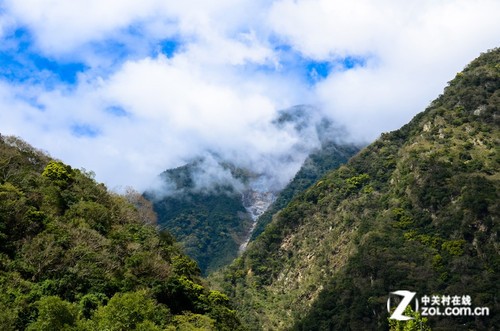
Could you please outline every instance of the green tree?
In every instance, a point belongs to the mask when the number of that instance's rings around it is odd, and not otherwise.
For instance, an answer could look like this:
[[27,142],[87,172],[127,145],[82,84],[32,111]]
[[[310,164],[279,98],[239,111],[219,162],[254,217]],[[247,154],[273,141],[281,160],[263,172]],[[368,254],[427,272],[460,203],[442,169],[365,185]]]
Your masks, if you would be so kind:
[[215,321],[207,316],[196,314],[188,313],[183,315],[176,315],[173,320],[173,324],[176,326],[171,326],[166,330],[171,331],[216,331]]
[[151,330],[155,326],[162,327],[166,325],[170,318],[170,312],[165,306],[157,304],[155,300],[149,297],[146,291],[141,290],[136,292],[122,293],[118,293],[112,297],[106,306],[99,307],[95,314],[94,319],[98,330],[118,331],[131,330],[147,329]]
[[60,186],[64,185],[69,183],[72,178],[74,177],[74,173],[71,167],[59,161],[50,161],[42,173],[42,176],[46,177],[52,180]]
[[76,326],[78,311],[76,306],[56,296],[49,296],[41,298],[37,303],[38,309],[38,318],[34,323],[30,324],[27,330],[47,331],[62,330],[76,330]]
[[390,331],[431,331],[431,329],[428,325],[428,319],[420,315],[420,313],[416,312],[409,306],[405,310],[403,315],[415,318],[414,319],[405,321],[401,321],[388,318]]
[[14,325],[16,317],[17,317],[14,311],[10,309],[5,305],[1,302],[0,303],[0,330],[7,331],[15,330]]
[[[158,234],[149,202],[136,192],[124,197],[108,192],[105,186],[96,182],[92,174],[84,170],[76,170],[37,151],[19,139],[0,136],[0,330],[134,330],[163,331],[171,321],[170,310],[180,314],[187,312],[198,313],[216,321],[217,330],[234,330],[232,316],[224,301],[224,296],[212,293],[202,285],[198,265],[183,254],[171,235],[164,231]],[[181,305],[169,291],[170,280],[185,277],[186,281],[178,283],[179,295],[185,300]],[[180,305],[184,309],[176,311]]]

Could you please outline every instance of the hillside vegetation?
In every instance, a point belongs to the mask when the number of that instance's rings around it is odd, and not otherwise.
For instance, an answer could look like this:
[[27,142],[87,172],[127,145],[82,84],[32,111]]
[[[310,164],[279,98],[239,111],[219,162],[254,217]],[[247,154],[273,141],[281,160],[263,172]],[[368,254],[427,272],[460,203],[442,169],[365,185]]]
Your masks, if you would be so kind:
[[[175,184],[174,194],[156,197],[151,193],[146,193],[145,197],[152,201],[154,210],[158,216],[158,225],[169,230],[183,246],[186,253],[197,262],[203,274],[206,274],[228,264],[237,257],[239,246],[245,239],[251,225],[251,219],[243,204],[242,194],[230,185],[219,184],[207,189],[197,189],[193,173],[203,171],[203,163],[194,162],[187,165],[165,171],[161,176],[162,180]],[[238,174],[236,168],[224,165],[228,170],[232,169],[234,176],[241,177],[245,174]]]
[[291,181],[278,195],[275,202],[259,217],[256,227],[252,235],[252,240],[258,237],[264,230],[266,225],[270,223],[273,215],[285,207],[291,200],[304,191],[327,173],[337,168],[348,161],[350,157],[356,154],[360,149],[356,145],[335,143],[331,141],[323,141],[321,147],[311,153],[304,162],[304,163]]
[[[300,105],[281,110],[269,124],[277,130],[292,133],[300,138],[288,154],[282,156],[282,168],[294,164],[310,153],[298,173],[285,188],[268,174],[251,168],[256,165],[241,168],[213,153],[209,153],[183,166],[167,170],[159,176],[167,188],[164,192],[147,191],[144,196],[153,203],[153,207],[158,216],[158,222],[161,227],[168,228],[184,247],[187,254],[197,261],[204,276],[230,263],[239,255],[241,247],[261,233],[271,219],[273,214],[285,206],[296,195],[304,190],[328,171],[336,168],[345,162],[360,149],[355,146],[336,142],[345,133],[331,121],[323,118],[318,109],[307,105]],[[276,200],[265,214],[260,216],[257,223],[251,224],[275,198],[278,193]]]
[[[177,168],[168,170],[161,174],[161,180],[172,185],[171,192],[161,196],[157,196],[152,192],[146,192],[145,197],[153,203],[153,207],[158,216],[158,224],[170,231],[183,246],[186,253],[198,263],[203,275],[207,275],[229,264],[238,256],[240,246],[249,235],[252,219],[246,208],[243,197],[245,193],[251,192],[251,186],[250,182],[259,177],[248,170],[238,168],[226,162],[218,161],[220,169],[227,171],[242,187],[236,188],[228,183],[216,183],[210,187],[201,189],[197,186],[197,179],[200,173],[207,172],[206,163],[202,159]],[[345,162],[360,149],[356,146],[325,141],[320,148],[311,153],[293,179],[278,195],[276,200],[271,206],[258,220],[252,238],[256,237],[270,221],[273,214],[285,206],[295,196],[307,188],[328,171],[336,168]],[[297,121],[297,116],[292,119]]]
[[500,246],[499,242],[500,140],[500,49],[494,49],[477,58],[452,80],[444,91],[428,108],[399,130],[384,134],[343,166],[325,176],[276,214],[265,230],[231,266],[212,277],[212,281],[225,289],[236,302],[241,319],[253,330],[385,330],[389,328],[386,304],[389,292],[403,289],[413,291],[420,295],[470,295],[474,307],[489,307],[491,315],[476,317],[428,317],[432,330],[492,330],[500,324]]
[[167,232],[158,232],[150,204],[137,193],[131,192],[125,197],[109,193],[103,185],[95,182],[91,173],[75,169],[51,158],[17,138],[0,136],[0,330],[227,330],[238,330],[240,326],[226,296],[220,292],[209,290],[200,280],[200,271],[195,262],[183,254]]

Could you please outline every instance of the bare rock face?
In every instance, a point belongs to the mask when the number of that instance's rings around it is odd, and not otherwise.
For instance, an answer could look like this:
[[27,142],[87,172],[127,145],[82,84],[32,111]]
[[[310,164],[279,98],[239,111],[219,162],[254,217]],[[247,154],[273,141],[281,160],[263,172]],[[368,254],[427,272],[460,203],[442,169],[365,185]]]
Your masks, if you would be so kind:
[[257,219],[263,214],[276,199],[276,194],[272,192],[249,189],[243,193],[242,198],[244,207],[246,208],[251,217],[253,221],[252,225],[245,241],[241,244],[240,248],[240,252],[243,252],[246,248],[257,223]]
[[267,209],[274,201],[276,197],[273,192],[265,192],[253,190],[249,190],[243,194],[243,204],[244,206],[250,214],[253,220],[255,220],[264,213]]

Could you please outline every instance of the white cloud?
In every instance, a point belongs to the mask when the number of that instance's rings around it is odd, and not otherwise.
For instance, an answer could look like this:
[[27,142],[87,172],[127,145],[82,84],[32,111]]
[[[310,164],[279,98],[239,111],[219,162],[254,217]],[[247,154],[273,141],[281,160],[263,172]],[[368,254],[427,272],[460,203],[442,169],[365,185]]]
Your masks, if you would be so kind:
[[280,36],[304,55],[320,60],[324,60],[351,55],[367,57],[367,63],[365,67],[343,72],[335,72],[316,86],[317,102],[336,118],[347,124],[357,139],[373,139],[382,131],[397,129],[426,107],[442,90],[447,82],[471,60],[482,51],[498,46],[500,22],[496,17],[500,9],[500,2],[487,0],[473,2],[464,0],[450,1],[355,1],[332,1],[326,0],[298,1],[284,0],[275,3],[269,14],[269,22]]
[[[147,145],[150,152],[145,160],[155,159],[155,163],[150,165],[146,172],[158,173],[167,167],[180,166],[179,162],[193,157],[208,149],[229,158],[241,165],[252,165],[257,168],[266,166],[265,155],[277,157],[290,151],[297,142],[298,137],[287,132],[278,130],[270,124],[275,115],[277,106],[271,97],[262,92],[262,85],[257,89],[253,89],[254,84],[231,85],[235,78],[231,66],[226,66],[223,74],[207,75],[203,69],[181,57],[171,60],[162,57],[126,63],[123,68],[103,84],[99,93],[111,104],[116,103],[132,114],[134,128],[124,133],[123,141],[141,140],[137,147]],[[104,132],[119,135],[110,125]],[[136,159],[128,165],[135,168]]]
[[114,0],[102,1],[96,0],[76,1],[53,0],[49,1],[29,0],[18,1],[14,0],[6,0],[6,6],[14,16],[31,28],[36,35],[38,43],[42,50],[50,54],[55,54],[68,51],[85,42],[99,40],[105,37],[116,29],[125,28],[136,20],[143,19],[152,14],[157,1],[153,0],[136,1],[130,0]]
[[[222,0],[215,1],[111,0],[61,1],[7,0],[0,21],[0,33],[15,26],[29,28],[36,44],[30,46],[45,56],[83,61],[91,68],[80,74],[74,87],[61,83],[53,88],[27,82],[0,81],[0,133],[18,135],[75,166],[94,170],[99,178],[111,187],[131,185],[143,190],[162,171],[210,150],[232,159],[242,165],[250,165],[279,178],[278,182],[283,183],[291,177],[305,154],[297,152],[318,144],[310,133],[306,139],[292,129],[280,130],[270,124],[278,110],[301,103],[313,103],[351,130],[352,139],[372,140],[383,131],[396,129],[421,110],[442,91],[447,80],[481,52],[498,45],[500,26],[496,15],[500,10],[500,2],[493,0],[406,1],[384,0],[377,1],[287,0],[278,1]],[[350,56],[366,57],[366,64],[346,71],[335,68],[327,78],[311,86],[300,64],[288,62],[292,52],[299,52],[307,60],[328,61]],[[164,38],[176,38],[181,44],[171,59],[148,49]],[[109,40],[124,44],[133,55],[127,54],[118,65],[105,48]],[[97,137],[75,136],[71,131],[78,125],[97,130]],[[294,151],[290,168],[284,168],[284,157]],[[108,107],[122,107],[124,114],[111,114]],[[291,45],[291,51],[275,48],[284,44]],[[107,68],[106,76],[98,68]]]
[[[12,18],[0,12],[0,38],[2,38],[5,34],[7,29],[8,30],[14,23]],[[0,9],[1,11],[1,6]]]
[[[273,98],[261,91],[267,87],[258,79],[238,87],[232,85],[238,72],[230,66],[226,66],[223,74],[207,75],[202,66],[190,62],[182,56],[172,59],[161,57],[126,62],[121,69],[110,77],[85,80],[84,74],[76,89],[62,88],[44,92],[39,88],[29,94],[35,103],[43,106],[43,111],[17,100],[18,106],[3,123],[10,123],[15,128],[4,133],[15,133],[75,166],[95,170],[98,178],[112,187],[131,185],[144,190],[158,174],[169,167],[175,167],[192,158],[209,150],[230,158],[239,165],[253,167],[257,171],[279,171],[279,183],[286,182],[291,174],[276,167],[276,158],[291,151],[298,142],[299,137],[294,132],[280,131],[270,124],[278,107]],[[76,124],[95,128],[100,133],[95,137],[79,137],[71,134],[71,127]],[[105,110],[111,106],[119,107],[124,110],[124,116],[117,116]],[[19,92],[17,88],[6,86],[6,95]],[[298,155],[293,161],[298,164],[305,155]],[[2,100],[4,104],[14,105],[14,100]],[[281,174],[286,174],[286,178],[281,178]]]
[[26,25],[35,33],[37,44],[41,51],[48,55],[55,56],[63,54],[73,54],[81,49],[85,44],[99,42],[126,35],[132,30],[141,37],[159,39],[180,35],[184,37],[197,38],[202,38],[215,32],[223,34],[237,32],[241,28],[248,28],[248,17],[254,17],[264,1],[255,1],[243,0],[238,1],[224,0],[207,1],[191,0],[182,1],[146,0],[141,1],[131,0],[74,0],[70,1],[60,0],[6,0],[6,10],[20,22]]
[[378,47],[377,42],[381,35],[390,31],[389,24],[397,16],[393,9],[379,5],[379,3],[367,0],[353,1],[325,1],[321,0],[301,1],[284,0],[276,2],[269,12],[269,22],[275,31],[298,50],[305,55],[313,58],[324,59],[345,54],[360,54],[371,52]]

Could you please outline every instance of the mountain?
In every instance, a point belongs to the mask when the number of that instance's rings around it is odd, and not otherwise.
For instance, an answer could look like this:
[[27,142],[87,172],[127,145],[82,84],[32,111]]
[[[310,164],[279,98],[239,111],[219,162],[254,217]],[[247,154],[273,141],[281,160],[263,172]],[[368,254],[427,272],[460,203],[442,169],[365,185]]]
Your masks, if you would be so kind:
[[92,173],[75,169],[40,152],[18,138],[0,136],[0,330],[237,330],[241,328],[225,294],[208,289],[203,283],[198,265],[184,254],[168,232],[158,232],[155,215],[152,211],[151,204],[138,193],[130,192],[125,196],[109,193],[104,185],[95,182]]
[[251,240],[253,240],[264,231],[266,225],[270,223],[273,215],[285,207],[291,200],[304,191],[327,173],[347,162],[349,158],[356,154],[360,149],[357,145],[344,143],[342,144],[326,140],[322,142],[322,146],[311,153],[304,162],[300,169],[288,185],[283,190],[279,192],[275,200],[262,214],[258,219],[254,230],[252,234]]
[[228,267],[211,277],[212,282],[225,290],[235,302],[242,321],[252,330],[386,330],[389,326],[386,304],[390,293],[399,290],[415,291],[419,296],[470,296],[473,307],[488,307],[489,316],[430,316],[427,321],[434,330],[492,330],[500,325],[500,248],[499,244],[500,140],[500,49],[496,48],[482,55],[472,62],[449,83],[444,92],[428,108],[399,130],[384,134],[338,169],[330,172],[273,216],[273,220],[240,257]]
[[[196,186],[199,173],[205,174],[208,168],[213,169],[213,164],[208,165],[205,159],[199,159],[184,166],[168,170],[160,175],[163,180],[175,186],[172,194],[158,198],[152,192],[146,192],[145,197],[152,201],[154,209],[158,216],[158,223],[163,228],[167,228],[183,245],[184,251],[196,261],[204,274],[228,264],[237,256],[240,246],[244,241],[251,227],[252,219],[243,202],[241,188],[237,188],[238,184],[233,184],[218,177],[218,183],[208,188],[200,188]],[[247,181],[249,176],[239,169],[216,160],[219,171],[226,171],[229,178],[233,180],[233,176],[243,181]]]
[[[167,170],[160,175],[161,181],[168,187],[162,192],[148,191],[143,195],[153,203],[153,207],[158,216],[158,223],[169,230],[183,245],[187,254],[197,261],[204,276],[232,262],[246,246],[255,233],[260,233],[273,215],[265,211],[271,206],[270,210],[274,211],[284,207],[291,198],[311,184],[327,171],[336,168],[359,150],[356,146],[334,141],[341,132],[329,121],[325,119],[317,120],[315,108],[304,106],[296,106],[280,112],[272,124],[282,130],[294,130],[306,140],[317,140],[318,147],[312,148],[306,144],[297,146],[297,153],[311,152],[291,182],[283,189],[276,186],[266,173],[260,173],[250,168],[238,167],[214,153],[210,153],[178,168]],[[293,155],[285,158],[295,158]]]

